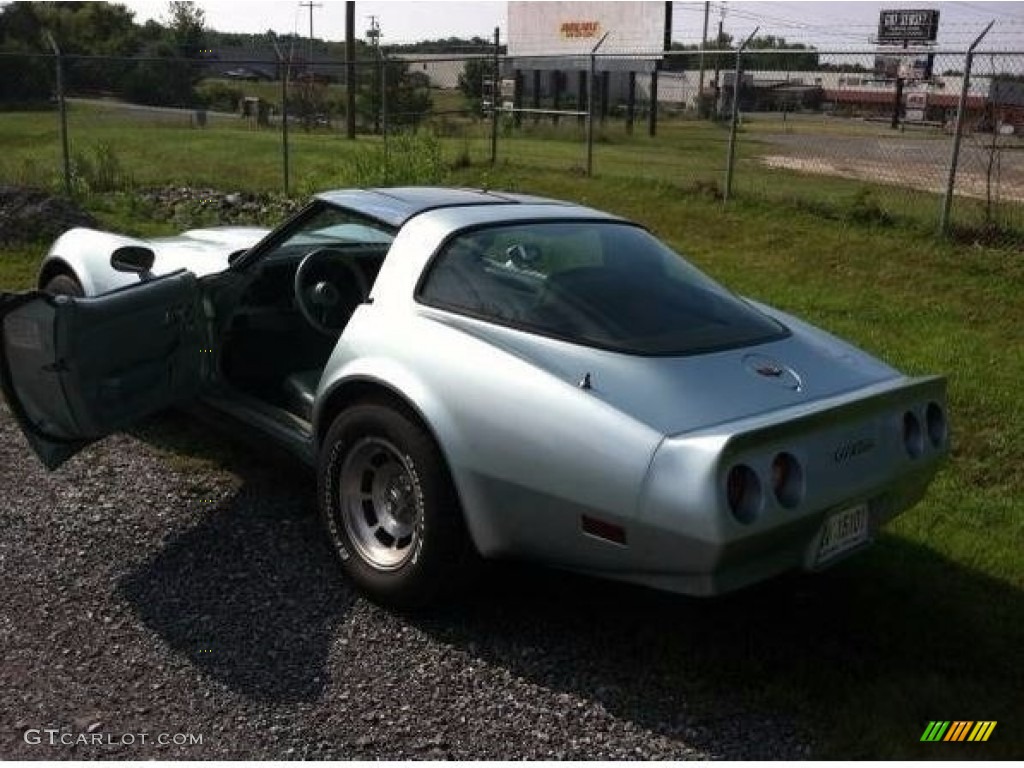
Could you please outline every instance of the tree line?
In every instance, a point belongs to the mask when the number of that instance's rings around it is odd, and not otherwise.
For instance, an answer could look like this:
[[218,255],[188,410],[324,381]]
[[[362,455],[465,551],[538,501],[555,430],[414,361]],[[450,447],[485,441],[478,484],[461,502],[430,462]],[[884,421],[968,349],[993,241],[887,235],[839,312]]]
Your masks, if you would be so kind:
[[[753,37],[745,50],[742,63],[745,70],[810,71],[822,69],[817,50],[813,46],[787,42],[785,38],[772,35]],[[706,69],[734,69],[736,62],[734,53],[728,53],[739,47],[732,35],[723,32],[705,43],[704,65]],[[673,43],[670,50],[678,54],[666,57],[664,68],[669,71],[693,69],[701,48],[700,44],[687,44]]]
[[[212,70],[246,69],[254,78],[282,79],[285,68],[278,60],[278,53],[288,60],[291,84],[288,101],[289,113],[313,128],[345,112],[344,89],[329,85],[344,78],[345,45],[291,34],[221,32],[206,27],[204,11],[194,2],[171,1],[162,19],[136,23],[134,13],[123,4],[100,2],[13,2],[0,6],[0,109],[19,109],[50,105],[55,91],[55,70],[50,39],[55,39],[63,55],[64,92],[74,95],[113,95],[136,103],[233,111],[247,90],[245,83],[209,79]],[[492,44],[484,38],[447,38],[375,49],[362,40],[356,41],[357,74],[356,107],[361,124],[379,131],[381,114],[386,105],[389,125],[416,124],[431,108],[432,100],[426,75],[410,71],[408,63],[378,56],[397,52],[458,53],[489,49]],[[281,109],[280,99],[268,98],[274,109]]]
[[[48,99],[53,94],[54,68],[52,60],[16,54],[52,54],[51,36],[67,58],[64,68],[65,88],[72,93],[115,93],[143,103],[189,105],[193,99],[193,86],[199,74],[193,60],[201,58],[206,40],[204,12],[194,2],[170,2],[165,20],[135,24],[133,12],[124,5],[102,2],[12,2],[0,9],[0,103],[26,104]],[[75,57],[111,57],[95,59]]]

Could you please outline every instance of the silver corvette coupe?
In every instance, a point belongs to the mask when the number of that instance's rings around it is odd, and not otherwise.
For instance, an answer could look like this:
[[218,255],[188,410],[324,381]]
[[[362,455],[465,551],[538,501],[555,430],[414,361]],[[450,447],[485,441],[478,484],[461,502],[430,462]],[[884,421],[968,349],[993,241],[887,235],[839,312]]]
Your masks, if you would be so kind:
[[527,195],[455,189],[398,188],[326,192],[277,229],[213,228],[147,241],[81,228],[59,237],[41,265],[38,291],[0,295],[0,377],[7,400],[30,445],[51,470],[89,443],[161,409],[190,404],[215,409],[294,452],[317,470],[320,512],[331,543],[350,579],[376,599],[398,605],[421,605],[456,587],[477,558],[527,557],[550,565],[690,594],[717,595],[793,569],[820,569],[867,545],[885,522],[920,500],[948,448],[945,382],[940,378],[910,378],[821,330],[720,287],[637,224],[586,207]]

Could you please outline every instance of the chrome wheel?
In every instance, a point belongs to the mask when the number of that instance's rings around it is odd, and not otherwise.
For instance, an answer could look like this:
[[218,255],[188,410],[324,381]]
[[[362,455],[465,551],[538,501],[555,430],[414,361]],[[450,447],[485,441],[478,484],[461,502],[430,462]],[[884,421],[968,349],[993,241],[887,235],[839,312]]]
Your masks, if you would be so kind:
[[419,543],[422,524],[422,501],[417,489],[414,472],[408,462],[394,445],[378,437],[366,437],[356,443],[345,458],[340,473],[338,505],[347,537],[365,562],[376,569],[389,571],[399,568],[413,557]]

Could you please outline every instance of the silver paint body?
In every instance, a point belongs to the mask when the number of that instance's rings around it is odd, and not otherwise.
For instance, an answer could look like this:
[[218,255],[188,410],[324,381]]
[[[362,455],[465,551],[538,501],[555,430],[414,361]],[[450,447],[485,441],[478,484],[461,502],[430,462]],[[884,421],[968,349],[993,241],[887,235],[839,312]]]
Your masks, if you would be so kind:
[[[434,253],[454,232],[481,224],[566,218],[613,218],[584,207],[523,204],[445,208],[417,214],[401,227],[373,287],[370,302],[359,306],[339,339],[319,382],[309,437],[311,459],[331,417],[323,408],[337,388],[364,381],[389,389],[418,413],[439,444],[452,474],[472,539],[484,557],[526,557],[556,566],[693,594],[717,594],[793,568],[812,568],[825,517],[832,512],[867,502],[872,538],[881,524],[921,499],[947,449],[927,444],[922,455],[911,459],[902,441],[902,418],[909,409],[924,423],[924,410],[931,401],[946,409],[943,379],[912,379],[843,341],[770,307],[754,304],[792,331],[788,338],[754,347],[683,357],[645,357],[600,350],[545,337],[423,305],[414,298],[415,287]],[[90,295],[136,281],[109,268],[110,250],[122,244],[145,244],[157,252],[156,275],[186,267],[201,276],[225,270],[229,253],[255,244],[267,230],[228,227],[146,242],[76,229],[56,241],[49,258],[60,258],[74,269]],[[769,490],[772,457],[784,450],[799,458],[806,477],[806,493],[796,509],[784,509],[768,490],[762,511],[752,523],[737,522],[728,508],[725,489],[728,469],[739,460],[753,467]],[[800,377],[797,391],[751,370],[751,354],[780,363]],[[625,546],[582,532],[583,514],[624,528]],[[872,449],[842,458],[843,445],[868,439]],[[590,373],[591,389],[578,385]]]
[[129,245],[142,246],[152,249],[156,255],[153,271],[154,276],[166,275],[179,269],[188,269],[200,277],[221,272],[228,268],[228,256],[234,252],[250,248],[270,232],[266,228],[246,227],[219,227],[187,231],[177,236],[143,240],[122,235],[81,228],[72,229],[60,236],[51,247],[41,266],[40,272],[44,275],[51,262],[65,266],[75,273],[87,296],[94,296],[138,283],[138,278],[134,274],[115,271],[110,265],[110,255],[114,249]]

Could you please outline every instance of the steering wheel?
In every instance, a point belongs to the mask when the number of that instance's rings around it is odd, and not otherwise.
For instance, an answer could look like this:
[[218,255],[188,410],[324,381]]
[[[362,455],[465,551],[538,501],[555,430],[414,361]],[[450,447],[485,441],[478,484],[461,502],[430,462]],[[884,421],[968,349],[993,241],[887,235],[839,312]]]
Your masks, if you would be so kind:
[[310,325],[319,332],[329,336],[337,336],[344,327],[357,306],[365,300],[370,291],[370,286],[363,272],[355,262],[353,256],[337,248],[323,247],[311,251],[302,258],[294,278],[294,293],[299,311]]

